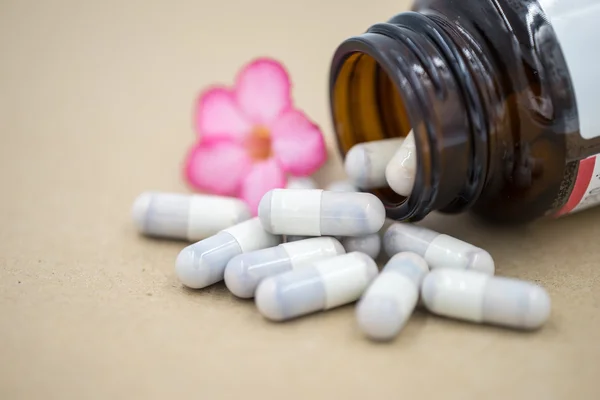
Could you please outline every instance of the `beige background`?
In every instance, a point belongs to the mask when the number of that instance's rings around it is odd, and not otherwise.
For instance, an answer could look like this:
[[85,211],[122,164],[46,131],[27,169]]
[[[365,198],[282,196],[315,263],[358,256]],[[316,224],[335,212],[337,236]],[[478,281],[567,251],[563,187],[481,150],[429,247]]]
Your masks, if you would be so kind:
[[[181,191],[180,160],[194,138],[191,126],[191,106],[198,91],[211,82],[230,83],[239,66],[255,56],[269,55],[283,60],[293,75],[295,101],[330,134],[326,79],[331,55],[338,42],[402,10],[408,3],[400,0],[297,0],[162,1],[0,0],[0,354],[0,399],[217,398],[416,398],[473,398],[600,399],[600,281],[600,209],[526,228],[499,231],[478,226],[468,217],[454,218],[435,216],[424,223],[487,248],[497,260],[499,274],[539,281],[551,292],[554,308],[550,322],[541,332],[526,334],[446,320],[418,313],[395,343],[381,345],[370,344],[357,333],[351,306],[283,324],[268,323],[259,315],[251,301],[237,301],[221,284],[196,293],[181,288],[173,273],[174,258],[183,244],[140,238],[129,221],[130,204],[139,192],[149,189]],[[340,173],[334,158],[319,176],[323,182]]]

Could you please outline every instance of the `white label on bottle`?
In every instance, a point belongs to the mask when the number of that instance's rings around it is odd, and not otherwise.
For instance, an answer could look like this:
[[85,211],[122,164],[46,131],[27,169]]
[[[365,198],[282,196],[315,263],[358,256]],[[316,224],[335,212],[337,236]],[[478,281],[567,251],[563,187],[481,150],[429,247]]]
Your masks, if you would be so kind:
[[579,168],[574,187],[567,202],[556,215],[559,216],[575,212],[581,211],[600,204],[600,162],[599,155],[595,155],[581,161],[580,162]]
[[598,68],[600,57],[593,44],[594,39],[600,38],[600,1],[596,0],[538,0],[552,25],[556,34],[568,66],[569,71],[574,88],[579,118],[581,136],[586,139],[600,137],[600,119],[598,115],[600,111],[600,79]]

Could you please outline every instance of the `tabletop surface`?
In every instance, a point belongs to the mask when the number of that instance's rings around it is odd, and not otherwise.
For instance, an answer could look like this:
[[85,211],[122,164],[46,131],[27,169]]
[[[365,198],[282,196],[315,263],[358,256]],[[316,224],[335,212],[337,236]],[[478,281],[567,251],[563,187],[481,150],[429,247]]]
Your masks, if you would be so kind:
[[[498,274],[536,281],[548,289],[554,304],[550,321],[540,332],[525,333],[452,321],[418,311],[398,339],[388,344],[374,344],[362,338],[355,325],[353,305],[283,323],[269,323],[258,314],[253,302],[236,300],[221,283],[200,291],[185,290],[174,276],[174,260],[184,243],[139,237],[130,221],[130,207],[135,196],[145,190],[188,191],[180,175],[182,158],[195,138],[191,123],[192,106],[199,91],[213,82],[230,84],[238,68],[251,59],[265,54],[283,61],[293,77],[295,103],[322,127],[333,150],[327,91],[329,61],[336,46],[344,39],[409,7],[403,0],[356,1],[200,1],[110,0],[90,2],[71,0],[5,0],[0,3],[0,222],[0,398],[5,399],[45,399],[170,398],[181,395],[204,399],[244,396],[279,399],[352,398],[472,398],[599,399],[600,349],[597,338],[600,327],[600,209],[526,227],[500,230],[482,226],[468,216],[453,217],[434,215],[422,223],[487,249],[495,257]],[[333,151],[328,163],[317,175],[321,184],[341,176],[340,161]]]

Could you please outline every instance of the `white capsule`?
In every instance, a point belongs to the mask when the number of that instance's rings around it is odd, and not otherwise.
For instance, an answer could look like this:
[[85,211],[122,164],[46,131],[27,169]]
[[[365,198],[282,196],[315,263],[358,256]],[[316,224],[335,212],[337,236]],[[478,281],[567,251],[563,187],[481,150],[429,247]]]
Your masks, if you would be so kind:
[[427,229],[416,225],[404,223],[395,223],[388,228],[384,236],[384,248],[389,256],[405,251],[410,251],[421,255],[426,261],[432,270],[439,268],[448,268],[468,270],[472,270],[483,273],[493,275],[495,270],[494,261],[488,252],[456,238]]
[[415,253],[404,252],[395,255],[388,262],[379,275],[368,288],[358,304],[356,309],[358,324],[361,331],[368,337],[375,340],[391,340],[399,333],[406,323],[414,310],[418,300],[420,286],[429,269],[424,259]]
[[238,199],[220,196],[204,195],[193,195],[169,193],[146,192],[138,196],[134,203],[132,211],[133,220],[140,232],[150,236],[196,241],[211,236],[224,229],[251,218],[251,215],[245,203]]
[[258,209],[259,217],[265,229],[270,232],[276,234],[314,236],[361,236],[377,232],[383,224],[385,219],[385,209],[381,201],[371,193],[355,193],[331,192],[320,190],[305,190],[275,189],[266,193],[260,202]]
[[350,182],[348,181],[335,181],[328,185],[325,190],[329,191],[338,192],[357,192],[360,190]]
[[385,171],[385,179],[392,190],[403,196],[408,197],[412,192],[416,175],[417,161],[417,152],[413,134],[411,130],[402,144],[386,166]]
[[261,314],[270,320],[281,321],[318,311],[333,308],[357,300],[377,274],[377,266],[371,258],[362,253],[355,252],[314,262],[310,265],[264,279],[259,285],[256,292],[256,304]]
[[202,288],[223,280],[225,267],[232,258],[242,253],[278,245],[281,241],[281,237],[265,232],[257,217],[221,231],[213,236],[186,247],[180,252],[176,260],[176,273],[181,282],[187,287],[195,289]]
[[480,323],[486,323],[521,329],[535,329],[541,327],[549,317],[551,306],[550,298],[545,290],[541,287],[532,283],[515,279],[500,277],[494,277],[476,272],[446,269],[440,269],[430,273],[425,277],[421,290],[422,299],[428,310],[439,315]]
[[337,239],[329,237],[317,237],[294,242],[281,244],[277,246],[241,254],[233,258],[228,263],[224,274],[225,283],[230,291],[238,297],[247,298],[253,297],[258,284],[265,278],[305,266],[317,260],[344,254],[345,250]]
[[312,178],[308,177],[295,177],[293,178],[289,178],[286,187],[288,189],[317,189],[318,187],[316,183]]
[[354,185],[362,189],[369,189],[383,187],[387,186],[385,175],[386,166],[403,142],[403,138],[389,139],[360,143],[352,147],[346,154],[344,163],[346,174]]
[[358,251],[366,254],[375,260],[379,255],[381,247],[381,241],[380,237],[378,233],[374,233],[369,235],[357,237],[348,237],[342,238],[342,244],[345,249],[347,253]]

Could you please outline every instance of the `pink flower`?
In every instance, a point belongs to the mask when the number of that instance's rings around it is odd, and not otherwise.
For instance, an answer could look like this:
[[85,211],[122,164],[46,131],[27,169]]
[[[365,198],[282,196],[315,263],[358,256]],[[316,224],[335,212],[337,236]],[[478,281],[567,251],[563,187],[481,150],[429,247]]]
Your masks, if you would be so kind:
[[195,188],[215,194],[239,197],[245,200],[254,214],[264,193],[272,189],[285,187],[287,174],[295,176],[307,176],[319,169],[326,159],[326,150],[321,130],[299,110],[293,107],[291,96],[291,85],[288,74],[279,62],[269,59],[258,59],[243,68],[237,77],[234,88],[214,87],[203,93],[198,100],[195,112],[195,125],[199,139],[188,154],[185,167],[185,175],[188,182]]

